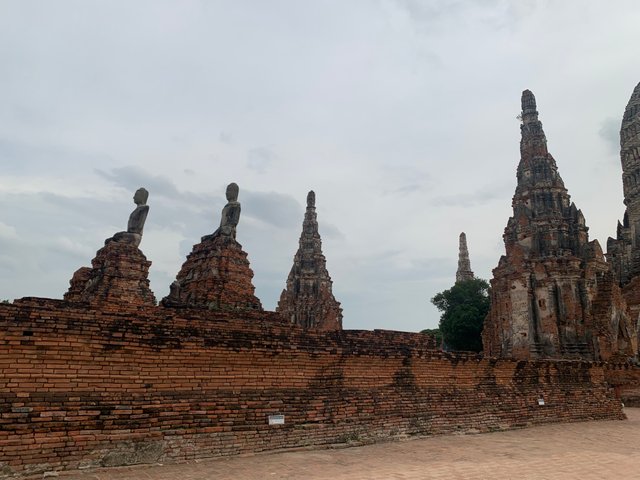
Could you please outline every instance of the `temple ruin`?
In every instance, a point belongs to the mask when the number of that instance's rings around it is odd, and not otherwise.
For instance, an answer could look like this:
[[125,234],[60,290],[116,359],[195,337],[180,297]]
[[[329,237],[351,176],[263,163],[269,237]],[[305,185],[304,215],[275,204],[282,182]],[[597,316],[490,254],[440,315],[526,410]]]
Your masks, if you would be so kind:
[[546,137],[539,119],[535,98],[532,92],[525,90],[522,95],[520,161],[517,170],[517,185],[513,200],[513,216],[509,219],[503,235],[506,251],[493,271],[491,283],[491,308],[484,325],[483,342],[485,355],[523,359],[534,358],[579,358],[597,360],[635,357],[637,350],[636,329],[617,283],[597,241],[588,242],[588,229],[581,211],[573,203],[558,172],[556,162],[548,151]]
[[640,83],[635,88],[627,105],[622,119],[620,135],[622,174],[625,211],[622,224],[618,220],[616,240],[610,237],[607,242],[607,258],[612,268],[618,284],[622,287],[623,295],[629,306],[633,319],[637,319],[640,315]]
[[164,307],[201,308],[224,311],[262,311],[261,301],[255,295],[255,288],[252,282],[253,274],[246,253],[236,239],[236,230],[240,217],[241,207],[238,201],[239,188],[237,184],[231,182],[226,189],[227,203],[222,211],[219,228],[212,234],[203,236],[200,243],[196,244],[181,268],[170,288],[170,294],[161,301]]
[[156,304],[156,299],[149,286],[148,272],[151,265],[139,248],[142,237],[144,225],[150,208],[146,203],[148,198],[147,189],[141,188],[134,194],[134,201],[136,207],[129,217],[127,231],[119,232],[105,240],[105,246],[99,250],[92,262],[92,267],[82,267],[77,270],[70,281],[70,287],[64,296],[65,300],[72,302],[85,302],[95,304],[109,304],[125,302],[131,305],[146,306],[152,306]]
[[304,328],[322,330],[342,330],[342,310],[332,291],[332,281],[326,267],[326,260],[321,247],[322,243],[318,228],[317,215],[315,205],[315,192],[309,191],[307,198],[307,205],[298,249],[294,257],[294,262],[287,279],[285,288],[282,292],[276,311],[280,313],[286,321]]
[[[597,241],[589,242],[584,216],[572,202],[548,150],[532,92],[522,94],[521,153],[512,215],[504,231],[505,253],[492,273],[492,306],[483,331],[484,354],[439,351],[433,335],[385,330],[343,330],[341,305],[334,298],[319,235],[314,192],[309,192],[299,247],[276,313],[263,310],[252,283],[253,271],[236,235],[241,210],[236,183],[228,185],[219,228],[195,244],[162,303],[157,306],[147,278],[150,263],[139,248],[148,211],[146,189],[137,190],[127,229],[108,238],[89,266],[75,272],[63,300],[31,297],[0,303],[0,400],[0,478],[57,476],[60,470],[186,461],[207,457],[319,446],[351,445],[441,433],[486,432],[554,422],[626,418],[621,403],[640,405],[640,369],[629,359],[637,354],[635,318],[628,308],[636,292],[636,223],[640,221],[634,175],[638,165],[638,86],[623,121],[623,164],[627,212],[606,261]],[[464,232],[459,241],[458,282],[473,279]]]
[[459,245],[458,266],[456,274],[456,283],[458,283],[475,279],[474,274],[471,268],[468,249],[467,244],[466,236],[465,232],[461,232],[459,238]]

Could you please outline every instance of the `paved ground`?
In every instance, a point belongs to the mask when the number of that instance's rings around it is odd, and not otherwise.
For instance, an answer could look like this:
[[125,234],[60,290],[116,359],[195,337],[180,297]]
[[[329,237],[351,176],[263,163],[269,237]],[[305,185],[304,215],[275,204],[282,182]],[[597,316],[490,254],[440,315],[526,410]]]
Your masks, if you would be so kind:
[[516,479],[520,480],[575,479],[640,479],[640,409],[627,408],[628,421],[607,421],[549,425],[527,429],[478,435],[447,435],[400,442],[333,450],[301,451],[215,459],[178,465],[129,467],[65,474],[57,478],[68,480],[227,480],[303,479],[307,480],[372,479]]

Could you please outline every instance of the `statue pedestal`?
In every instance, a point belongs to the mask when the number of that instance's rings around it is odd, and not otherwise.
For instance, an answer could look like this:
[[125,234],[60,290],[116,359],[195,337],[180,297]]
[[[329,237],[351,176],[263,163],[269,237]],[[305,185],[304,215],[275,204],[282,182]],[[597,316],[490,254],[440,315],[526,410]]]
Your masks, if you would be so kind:
[[64,296],[65,300],[69,301],[88,302],[94,304],[103,304],[108,303],[138,306],[153,306],[157,303],[155,297],[149,286],[148,273],[151,263],[134,244],[110,241],[98,251],[92,262],[92,268],[82,267],[75,272],[70,282],[70,288]]
[[244,311],[251,310],[262,311],[261,301],[254,295],[255,289],[252,283],[253,274],[247,256],[239,243],[229,236],[218,235],[203,237],[201,242],[195,245],[177,276],[170,295],[164,298],[161,303],[167,307],[207,308],[211,310],[226,311]]

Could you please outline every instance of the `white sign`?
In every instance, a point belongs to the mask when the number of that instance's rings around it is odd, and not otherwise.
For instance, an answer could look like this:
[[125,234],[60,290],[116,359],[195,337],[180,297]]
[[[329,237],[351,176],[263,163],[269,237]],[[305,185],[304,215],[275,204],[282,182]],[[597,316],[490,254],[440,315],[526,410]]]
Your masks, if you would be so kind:
[[285,419],[284,415],[269,415],[268,418],[268,424],[271,425],[282,425],[285,423]]
[[540,406],[544,406],[545,404],[545,402],[543,398],[539,398],[538,401],[538,405]]

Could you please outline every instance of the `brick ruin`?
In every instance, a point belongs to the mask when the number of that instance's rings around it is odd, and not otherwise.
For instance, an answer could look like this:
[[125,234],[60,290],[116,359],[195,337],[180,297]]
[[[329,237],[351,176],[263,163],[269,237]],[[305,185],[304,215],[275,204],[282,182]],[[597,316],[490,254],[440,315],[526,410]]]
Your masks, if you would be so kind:
[[625,418],[619,401],[605,380],[606,364],[577,361],[535,362],[491,359],[472,354],[450,354],[438,350],[431,336],[415,333],[346,330],[323,332],[302,329],[285,321],[275,312],[223,312],[204,309],[132,306],[122,303],[107,310],[59,300],[28,298],[0,305],[0,436],[0,478],[78,468],[160,462],[165,463],[214,456],[323,445],[357,445],[376,441],[452,432],[486,432],[552,422]]
[[503,235],[506,251],[493,271],[491,283],[491,308],[482,334],[485,355],[520,359],[539,358],[578,358],[594,360],[632,359],[637,353],[636,321],[631,316],[611,267],[607,262],[597,241],[588,242],[588,229],[581,211],[573,203],[558,172],[556,162],[548,151],[546,137],[539,119],[534,95],[528,89],[522,93],[521,157],[517,170],[517,185],[512,204],[513,216],[509,219]]
[[607,242],[607,259],[611,265],[617,282],[622,287],[623,295],[629,306],[634,319],[640,316],[640,83],[634,90],[624,112],[620,134],[621,155],[624,202],[626,208],[622,223],[618,222],[616,239],[609,238]]
[[105,245],[97,252],[96,256],[92,261],[92,267],[82,267],[77,270],[70,281],[70,287],[63,297],[66,301],[87,303],[108,308],[109,304],[125,303],[138,306],[152,306],[156,304],[156,299],[149,286],[148,274],[151,263],[138,248],[142,238],[144,225],[150,208],[146,203],[148,198],[148,191],[141,187],[135,194],[133,199],[136,207],[130,215],[126,231],[119,232],[104,241]]
[[171,293],[162,300],[162,304],[168,307],[200,307],[215,310],[262,310],[261,302],[255,295],[255,288],[252,282],[253,274],[247,256],[242,247],[236,240],[228,237],[219,236],[217,237],[203,237],[202,241],[194,246],[192,251],[188,256],[171,287]]
[[[513,201],[514,213],[505,230],[506,255],[502,257],[492,280],[494,306],[485,324],[485,355],[441,352],[430,335],[406,332],[342,330],[340,304],[335,300],[321,247],[313,194],[308,199],[299,249],[277,312],[263,311],[252,283],[253,272],[235,233],[240,214],[237,185],[230,183],[219,229],[194,246],[171,287],[171,293],[157,306],[148,281],[149,262],[139,248],[148,206],[139,196],[127,230],[109,239],[89,266],[75,272],[64,300],[25,298],[0,306],[0,479],[75,468],[168,462],[277,449],[329,445],[356,445],[382,440],[452,432],[486,432],[552,422],[625,418],[619,399],[640,404],[640,372],[628,362],[614,362],[635,353],[635,336],[618,283],[596,242],[589,242],[583,216],[572,203],[548,151],[532,93],[525,91],[518,185]],[[472,276],[464,234],[460,236],[460,276]]]
[[227,187],[227,204],[222,211],[220,227],[212,234],[202,237],[200,242],[194,246],[170,288],[170,294],[161,301],[163,305],[169,307],[185,307],[227,311],[262,311],[261,301],[255,295],[255,288],[252,282],[253,274],[246,253],[236,239],[236,229],[240,215],[240,205],[237,199],[239,190],[237,184],[233,183]]
[[458,266],[456,274],[456,283],[475,279],[474,274],[471,268],[468,249],[467,247],[466,234],[462,232],[459,237],[459,245]]
[[77,270],[70,281],[70,289],[64,294],[64,299],[71,302],[85,302],[96,305],[106,305],[123,302],[133,305],[146,306],[153,306],[157,303],[155,297],[149,286],[148,274],[151,263],[135,244],[110,242],[98,251],[92,262],[92,267],[82,267]]
[[311,190],[307,197],[307,205],[298,249],[294,257],[294,262],[286,282],[286,286],[280,297],[276,311],[280,313],[286,321],[304,328],[311,328],[319,330],[342,330],[342,310],[332,291],[332,281],[326,267],[326,259],[322,252],[315,205],[315,193]]

